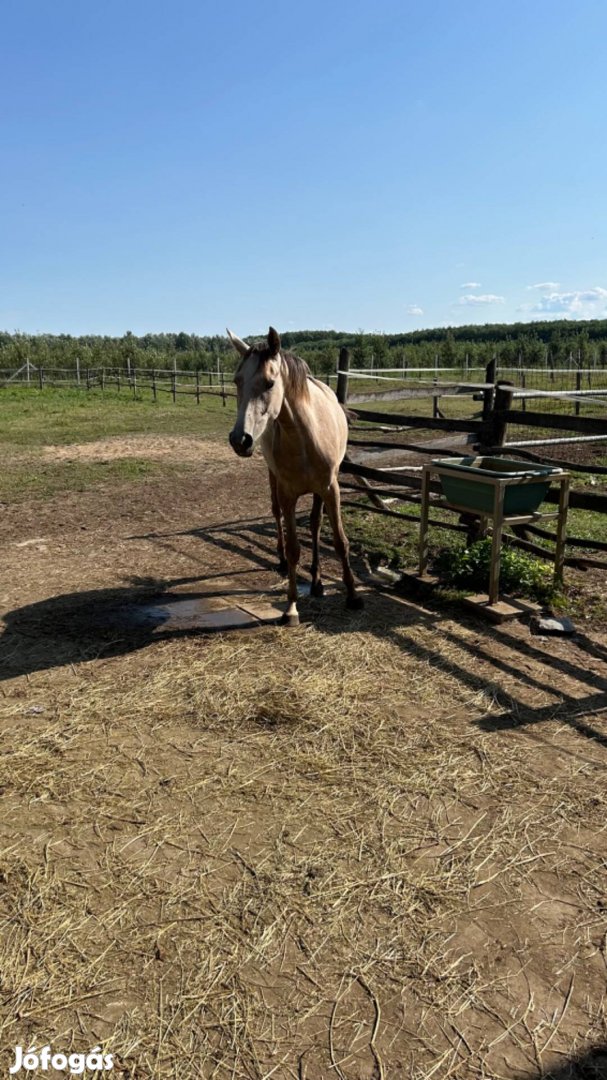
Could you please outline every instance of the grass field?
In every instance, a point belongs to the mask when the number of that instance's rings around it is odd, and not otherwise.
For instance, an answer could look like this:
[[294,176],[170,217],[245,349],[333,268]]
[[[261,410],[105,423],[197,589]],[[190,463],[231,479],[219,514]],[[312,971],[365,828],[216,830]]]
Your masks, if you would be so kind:
[[4,459],[0,479],[0,502],[12,502],[54,495],[64,490],[83,491],[100,485],[149,479],[168,472],[187,471],[191,466],[191,455],[181,462],[177,451],[170,462],[136,456],[113,456],[110,445],[106,460],[99,454],[95,460],[88,460],[80,455],[49,454],[49,449],[89,443],[118,436],[135,438],[132,449],[136,452],[137,436],[189,437],[202,440],[227,438],[234,411],[232,400],[224,407],[220,398],[205,396],[198,406],[193,398],[181,395],[175,404],[169,401],[154,403],[148,394],[135,397],[127,390],[86,391],[50,388],[42,390],[15,388],[0,391],[0,443]]
[[0,407],[2,411],[2,424],[0,428],[0,441],[10,448],[33,448],[44,445],[77,442],[120,434],[186,434],[204,437],[220,437],[229,430],[228,416],[233,407],[229,402],[224,408],[220,397],[204,396],[199,406],[193,397],[181,395],[174,405],[168,398],[155,404],[149,394],[135,396],[128,390],[91,391],[50,388],[44,390],[13,388],[0,390]]

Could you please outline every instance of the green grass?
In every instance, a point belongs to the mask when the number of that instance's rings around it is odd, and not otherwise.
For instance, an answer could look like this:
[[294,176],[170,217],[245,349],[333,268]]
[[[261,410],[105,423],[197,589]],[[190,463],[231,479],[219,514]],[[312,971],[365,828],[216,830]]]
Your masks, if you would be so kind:
[[155,403],[147,391],[134,398],[131,390],[86,390],[47,388],[43,390],[14,387],[0,390],[0,442],[3,464],[0,474],[0,501],[4,503],[22,502],[31,498],[48,498],[64,491],[82,491],[108,484],[136,482],[190,469],[188,465],[146,460],[142,458],[123,458],[107,461],[48,461],[42,457],[43,447],[76,444],[113,436],[160,435],[194,435],[201,437],[225,439],[233,421],[234,405],[230,399],[224,408],[220,398],[206,396],[198,406],[195,399],[182,395],[174,405],[170,397]]
[[16,448],[37,447],[89,441],[114,435],[139,434],[195,435],[208,438],[226,437],[233,420],[234,400],[230,398],[224,408],[220,397],[204,396],[198,406],[194,397],[182,395],[174,405],[168,394],[155,404],[149,391],[144,391],[135,398],[130,390],[87,390],[48,388],[43,390],[16,388],[0,389],[0,442]]
[[[566,567],[564,589],[555,591],[551,586],[552,570],[551,563],[524,553],[515,548],[505,548],[501,559],[507,575],[502,580],[502,588],[522,596],[550,602],[552,606],[577,617],[590,618],[597,622],[605,622],[607,618],[607,601],[600,595],[595,595],[591,585],[586,587],[584,573]],[[364,553],[372,566],[383,564],[396,570],[417,568],[418,558],[419,522],[403,521],[344,506],[344,527],[354,549]],[[442,568],[462,563],[463,535],[430,526],[428,536],[431,569],[440,573]],[[605,540],[605,516],[587,511],[574,510],[569,512],[568,529],[570,535],[599,540]],[[449,602],[467,593],[482,590],[483,584],[448,580],[445,575],[445,587],[438,591],[437,597]],[[605,552],[568,548],[568,554],[604,558]],[[432,517],[455,522],[456,515],[432,507]],[[555,542],[533,537],[533,541],[552,555]],[[406,512],[415,512],[413,505],[407,505]],[[547,522],[547,527],[554,527],[554,522]],[[518,578],[521,587],[515,587]]]
[[[520,596],[543,602],[550,600],[555,592],[552,569],[549,564],[527,553],[511,547],[504,547],[501,554],[500,567],[500,590],[508,595]],[[467,548],[462,544],[456,549],[450,548],[440,551],[435,561],[436,570],[447,584],[474,593],[485,592],[489,590],[492,541],[486,537]]]
[[[372,565],[382,562],[394,569],[412,568],[417,565],[418,556],[419,524],[415,522],[393,518],[344,506],[343,515],[346,532],[352,544],[367,554]],[[461,545],[461,534],[430,525],[428,535],[430,551],[436,552],[446,547],[455,549]],[[432,517],[438,520],[456,522],[457,518],[451,513],[432,507]],[[415,506],[407,504],[406,513],[415,513]],[[357,493],[350,493],[358,500]]]

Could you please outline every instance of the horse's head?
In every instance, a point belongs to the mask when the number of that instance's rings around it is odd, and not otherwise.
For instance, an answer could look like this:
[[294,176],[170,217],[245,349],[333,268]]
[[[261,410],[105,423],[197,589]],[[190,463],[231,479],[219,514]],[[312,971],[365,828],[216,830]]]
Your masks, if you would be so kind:
[[285,392],[280,338],[276,330],[270,327],[266,343],[260,342],[250,347],[228,329],[227,333],[235,349],[241,358],[234,379],[237,390],[238,412],[236,422],[229,436],[230,445],[240,457],[250,457],[255,443],[263,433],[269,420],[276,419],[281,411]]

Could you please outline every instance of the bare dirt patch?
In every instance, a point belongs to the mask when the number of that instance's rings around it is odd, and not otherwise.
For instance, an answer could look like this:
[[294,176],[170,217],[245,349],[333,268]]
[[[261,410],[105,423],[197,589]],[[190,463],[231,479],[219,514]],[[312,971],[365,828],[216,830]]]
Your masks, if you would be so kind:
[[[586,1055],[578,1076],[600,1075],[607,973],[605,883],[607,648],[601,635],[580,633],[572,643],[531,638],[524,627],[493,628],[369,590],[362,614],[346,613],[340,584],[330,584],[325,601],[302,600],[303,625],[295,632],[276,628],[213,636],[170,632],[154,636],[109,626],[102,612],[166,590],[176,595],[251,594],[275,600],[285,588],[275,573],[274,539],[262,462],[240,462],[218,447],[186,474],[8,508],[0,524],[4,633],[0,639],[2,1028],[4,1050],[18,1044],[81,1050],[102,1043],[126,1076],[184,1078],[458,1078],[539,1077]],[[325,547],[329,577],[340,577]]]
[[50,461],[109,461],[121,458],[140,458],[178,462],[198,463],[202,460],[219,464],[232,463],[233,453],[227,445],[191,436],[174,436],[136,435],[127,437],[121,436],[77,444],[45,446],[42,451],[43,458]]

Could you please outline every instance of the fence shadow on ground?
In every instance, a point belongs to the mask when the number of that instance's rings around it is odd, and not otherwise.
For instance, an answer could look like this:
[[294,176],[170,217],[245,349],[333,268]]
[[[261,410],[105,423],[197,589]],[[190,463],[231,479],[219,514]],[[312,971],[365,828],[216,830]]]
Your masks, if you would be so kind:
[[[454,608],[409,604],[403,596],[382,591],[381,619],[375,618],[370,606],[357,621],[357,628],[365,628],[388,639],[437,670],[456,678],[460,683],[474,691],[486,691],[499,706],[474,723],[487,732],[509,729],[532,729],[544,721],[556,720],[567,725],[578,735],[607,749],[607,735],[587,720],[590,714],[607,713],[607,650],[584,634],[575,635],[576,651],[565,657],[557,654],[550,639],[523,638],[506,625],[497,627]],[[255,519],[251,522],[241,521],[190,531],[206,543],[220,546],[254,561],[263,569],[273,564],[274,525],[270,519]],[[341,594],[325,598],[321,605],[313,607],[317,629],[325,633],[348,633],[352,628],[352,617],[344,608]],[[419,641],[402,636],[402,626],[421,622],[434,625],[442,643],[449,647],[449,656]],[[532,706],[504,687],[506,680],[515,680],[521,687],[557,699],[546,705]],[[299,531],[302,548],[300,575],[304,575],[309,544],[305,518]],[[591,670],[586,663],[586,656],[606,665],[604,674]],[[479,630],[479,639],[473,641],[466,632],[458,633],[453,624]],[[469,657],[469,664],[455,661],[451,647],[456,647]],[[568,691],[558,686],[567,680],[575,681],[577,688]],[[311,613],[305,604],[299,606],[304,619]],[[354,570],[362,574],[365,568],[354,559]],[[331,547],[325,541],[322,554],[331,555]],[[579,649],[584,655],[583,659],[574,655]],[[526,669],[534,664],[534,674]],[[580,686],[588,691],[579,693]]]
[[591,1048],[583,1054],[571,1059],[560,1066],[541,1073],[537,1080],[607,1080],[607,1044],[602,1044]]
[[[607,736],[588,717],[607,712],[607,666],[604,673],[592,670],[586,660],[605,665],[607,653],[601,645],[581,633],[576,639],[576,649],[561,657],[548,640],[524,638],[507,627],[494,627],[453,609],[421,607],[387,591],[370,593],[366,612],[355,616],[345,610],[343,590],[339,586],[321,601],[302,598],[300,606],[303,621],[313,619],[319,632],[329,634],[349,633],[355,626],[387,639],[434,670],[444,672],[474,692],[484,692],[498,706],[473,722],[486,732],[524,728],[538,739],[541,722],[557,719],[581,737],[607,748]],[[120,617],[131,608],[163,599],[190,599],[258,594],[265,597],[271,589],[275,599],[284,599],[276,569],[274,520],[265,516],[176,532],[152,533],[130,539],[146,539],[165,549],[181,536],[194,536],[204,545],[239,558],[238,569],[180,578],[129,580],[124,587],[58,596],[8,612],[0,642],[0,681],[57,666],[120,655],[141,649],[155,641],[202,633],[198,630],[153,627]],[[299,529],[302,548],[300,575],[304,579],[310,552],[309,534],[303,518]],[[431,644],[408,629],[422,623],[435,629],[438,636]],[[539,693],[549,704],[529,705],[522,691]],[[325,558],[332,554],[331,546],[323,541],[322,553]],[[251,576],[263,575],[251,589]],[[363,566],[354,560],[354,570],[363,573]],[[470,627],[479,631],[476,638],[470,636]]]

